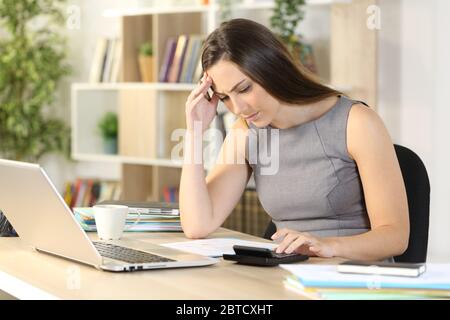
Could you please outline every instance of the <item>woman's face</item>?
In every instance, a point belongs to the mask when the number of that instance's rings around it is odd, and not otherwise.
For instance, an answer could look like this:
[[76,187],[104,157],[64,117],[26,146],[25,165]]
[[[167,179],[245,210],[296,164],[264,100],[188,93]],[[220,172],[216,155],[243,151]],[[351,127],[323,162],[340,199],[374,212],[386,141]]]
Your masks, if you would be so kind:
[[214,92],[230,111],[236,115],[243,118],[248,122],[252,122],[256,126],[261,128],[270,124],[274,118],[280,106],[279,102],[260,86],[243,73],[240,70],[236,64],[225,60],[221,60],[208,69],[206,73],[212,78],[212,88]]

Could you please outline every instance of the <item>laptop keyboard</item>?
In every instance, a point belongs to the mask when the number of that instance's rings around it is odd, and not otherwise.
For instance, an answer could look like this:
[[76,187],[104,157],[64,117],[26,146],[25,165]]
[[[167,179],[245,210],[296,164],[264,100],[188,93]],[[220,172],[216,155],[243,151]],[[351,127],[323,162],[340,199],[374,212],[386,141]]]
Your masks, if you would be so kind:
[[167,262],[171,262],[176,260],[170,259],[157,255],[146,252],[128,248],[107,243],[97,242],[92,242],[102,257],[104,257],[122,261],[129,263],[135,264],[144,263]]

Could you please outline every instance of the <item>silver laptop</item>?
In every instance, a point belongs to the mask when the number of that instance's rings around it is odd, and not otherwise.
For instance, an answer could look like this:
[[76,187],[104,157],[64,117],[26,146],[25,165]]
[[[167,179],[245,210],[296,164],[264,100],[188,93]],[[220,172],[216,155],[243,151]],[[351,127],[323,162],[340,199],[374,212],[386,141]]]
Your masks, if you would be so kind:
[[136,240],[104,241],[91,241],[74,217],[70,209],[56,189],[43,169],[37,164],[33,164],[0,159],[0,208],[15,229],[22,240],[38,251],[51,254],[93,266],[99,269],[111,271],[128,271],[167,268],[204,266],[216,263],[217,259],[192,254]]

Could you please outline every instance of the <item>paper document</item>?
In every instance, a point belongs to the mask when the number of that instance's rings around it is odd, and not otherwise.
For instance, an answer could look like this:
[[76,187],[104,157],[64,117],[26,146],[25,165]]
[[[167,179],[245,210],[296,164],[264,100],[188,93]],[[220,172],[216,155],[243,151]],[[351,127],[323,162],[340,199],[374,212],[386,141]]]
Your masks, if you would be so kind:
[[180,242],[173,243],[161,244],[163,246],[200,255],[211,257],[220,257],[224,254],[234,254],[233,245],[239,245],[256,247],[272,249],[276,248],[279,244],[264,242],[250,241],[232,238],[215,238],[211,239],[204,239]]

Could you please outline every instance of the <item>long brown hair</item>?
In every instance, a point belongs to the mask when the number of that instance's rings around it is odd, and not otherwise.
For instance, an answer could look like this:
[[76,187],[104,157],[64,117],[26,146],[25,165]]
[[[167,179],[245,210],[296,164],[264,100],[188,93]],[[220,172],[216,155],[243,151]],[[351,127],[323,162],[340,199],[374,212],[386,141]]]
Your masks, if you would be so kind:
[[201,60],[202,66],[205,71],[219,61],[223,59],[233,62],[239,67],[241,71],[265,89],[271,95],[280,101],[293,104],[300,104],[316,102],[328,97],[341,94],[341,93],[322,84],[311,75],[301,64],[296,62],[283,43],[265,26],[247,19],[233,19],[222,24],[208,36],[203,46]]

